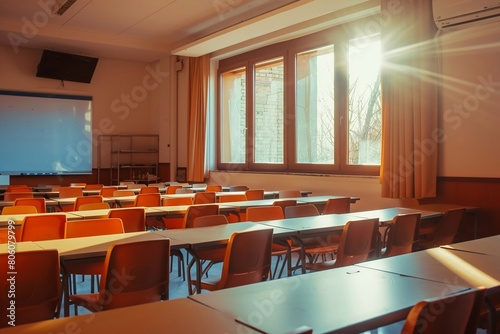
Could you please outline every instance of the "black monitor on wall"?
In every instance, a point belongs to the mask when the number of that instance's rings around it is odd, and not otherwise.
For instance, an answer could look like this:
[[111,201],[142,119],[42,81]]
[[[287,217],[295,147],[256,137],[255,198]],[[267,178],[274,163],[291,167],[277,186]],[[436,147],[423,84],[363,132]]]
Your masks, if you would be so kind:
[[40,77],[56,79],[66,81],[71,81],[85,83],[90,83],[98,62],[98,58],[84,56],[58,52],[48,50],[44,50],[39,64],[37,68],[36,76]]
[[0,91],[0,175],[47,175],[88,174],[92,173],[92,97],[86,96],[62,95],[4,91]]

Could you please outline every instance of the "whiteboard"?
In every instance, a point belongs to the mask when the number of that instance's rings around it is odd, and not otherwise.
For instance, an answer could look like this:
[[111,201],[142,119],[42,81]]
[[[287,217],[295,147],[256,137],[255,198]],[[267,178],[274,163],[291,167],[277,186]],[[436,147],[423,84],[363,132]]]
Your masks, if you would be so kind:
[[87,96],[77,96],[0,91],[0,175],[46,175],[69,174],[88,174],[92,172],[92,128],[91,124],[92,112],[92,98]]

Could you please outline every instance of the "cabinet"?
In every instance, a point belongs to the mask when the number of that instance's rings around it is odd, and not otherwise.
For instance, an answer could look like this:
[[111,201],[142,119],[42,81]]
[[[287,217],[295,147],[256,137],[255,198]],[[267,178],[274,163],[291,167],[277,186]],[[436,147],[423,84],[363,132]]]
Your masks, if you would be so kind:
[[110,185],[117,185],[121,182],[147,183],[154,183],[158,181],[159,148],[159,136],[151,134],[117,135],[100,135],[98,138],[98,183],[104,183],[105,178],[110,180]]

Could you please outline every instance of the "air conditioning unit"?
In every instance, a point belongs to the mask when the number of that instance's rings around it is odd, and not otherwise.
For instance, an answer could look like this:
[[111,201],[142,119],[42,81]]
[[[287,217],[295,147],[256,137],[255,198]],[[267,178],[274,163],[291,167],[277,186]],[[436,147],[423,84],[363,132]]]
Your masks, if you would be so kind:
[[497,16],[500,16],[500,0],[433,0],[433,14],[435,23],[438,28],[443,28],[481,20]]

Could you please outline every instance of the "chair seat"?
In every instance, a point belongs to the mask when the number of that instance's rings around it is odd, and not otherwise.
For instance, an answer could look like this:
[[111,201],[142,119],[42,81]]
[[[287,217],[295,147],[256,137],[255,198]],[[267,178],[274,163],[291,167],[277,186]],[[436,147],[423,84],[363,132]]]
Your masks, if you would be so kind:
[[87,309],[92,312],[98,312],[102,310],[102,303],[99,302],[99,294],[79,294],[77,295],[71,295],[69,298],[70,302],[75,304],[84,306]]

